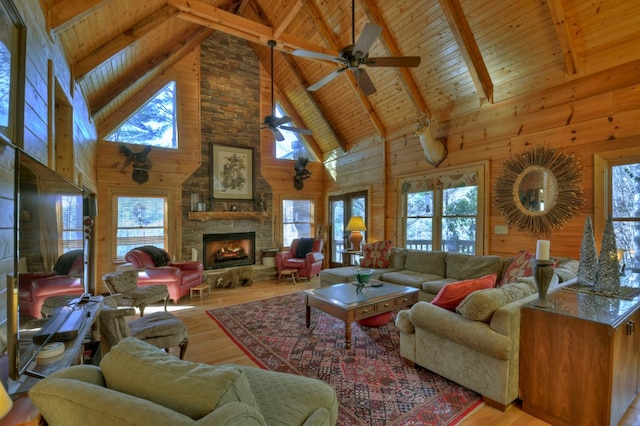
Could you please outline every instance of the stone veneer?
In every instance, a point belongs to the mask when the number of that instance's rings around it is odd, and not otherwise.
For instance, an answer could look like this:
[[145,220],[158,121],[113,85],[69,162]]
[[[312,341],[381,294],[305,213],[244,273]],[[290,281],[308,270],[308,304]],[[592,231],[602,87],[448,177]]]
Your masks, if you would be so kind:
[[[260,126],[262,119],[260,115],[260,65],[257,57],[246,41],[217,32],[202,43],[200,61],[202,166],[183,184],[182,203],[183,225],[182,232],[182,257],[190,260],[192,248],[198,249],[198,258],[202,261],[202,235],[208,233],[241,232],[255,231],[256,235],[256,263],[260,264],[262,260],[262,249],[272,247],[273,241],[272,219],[268,218],[264,223],[251,220],[220,220],[198,221],[188,220],[188,213],[191,209],[191,193],[199,193],[206,198],[210,211],[222,211],[226,208],[224,200],[210,200],[210,144],[214,143],[224,145],[253,148],[254,195],[265,194],[267,210],[272,211],[272,190],[260,172]],[[247,200],[225,200],[227,205],[235,204],[240,210],[254,210],[254,202]]]

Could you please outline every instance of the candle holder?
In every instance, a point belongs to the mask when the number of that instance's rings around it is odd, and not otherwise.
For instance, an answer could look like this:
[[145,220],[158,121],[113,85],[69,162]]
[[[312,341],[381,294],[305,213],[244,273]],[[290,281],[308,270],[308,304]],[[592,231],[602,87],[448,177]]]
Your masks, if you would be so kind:
[[542,260],[536,259],[534,265],[534,276],[538,292],[538,301],[534,305],[538,307],[551,309],[555,306],[547,300],[547,296],[549,288],[554,272],[553,266],[553,261],[549,260]]

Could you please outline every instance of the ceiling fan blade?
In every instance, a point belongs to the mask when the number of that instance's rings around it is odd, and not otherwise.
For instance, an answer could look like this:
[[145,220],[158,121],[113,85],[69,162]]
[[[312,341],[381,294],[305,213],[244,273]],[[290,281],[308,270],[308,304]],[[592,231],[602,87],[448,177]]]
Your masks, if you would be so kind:
[[358,84],[365,96],[369,96],[376,93],[376,89],[367,72],[363,69],[356,69],[354,71],[358,80]]
[[273,127],[271,130],[274,136],[277,141],[281,141],[285,140],[284,136],[282,134],[277,128]]
[[336,77],[346,70],[348,68],[341,68],[336,70],[335,70],[318,81],[309,87],[306,89],[310,91],[314,91],[318,90],[327,84]]
[[421,61],[421,57],[417,56],[402,56],[398,57],[383,57],[369,58],[363,63],[367,66],[372,67],[417,67]]
[[344,60],[342,58],[322,53],[312,51],[302,50],[293,50],[292,55],[305,58],[312,59],[316,59],[328,61],[337,63],[344,64]]
[[291,127],[285,126],[279,126],[279,129],[287,131],[309,135],[313,134],[312,133],[312,131],[308,129]]
[[279,125],[288,123],[294,120],[292,118],[287,116],[282,116],[284,117],[277,118],[274,122],[275,125]]
[[361,58],[365,56],[382,31],[381,27],[375,24],[370,23],[366,23],[362,33],[360,35],[352,51],[353,55],[357,58]]

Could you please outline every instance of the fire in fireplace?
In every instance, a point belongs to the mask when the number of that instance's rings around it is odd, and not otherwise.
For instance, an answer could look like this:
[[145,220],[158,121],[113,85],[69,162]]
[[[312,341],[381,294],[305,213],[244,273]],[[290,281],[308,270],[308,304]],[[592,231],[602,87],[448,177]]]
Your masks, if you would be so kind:
[[246,265],[253,265],[255,262],[255,232],[244,232],[240,233],[229,233],[203,234],[203,256],[205,269],[214,269]]

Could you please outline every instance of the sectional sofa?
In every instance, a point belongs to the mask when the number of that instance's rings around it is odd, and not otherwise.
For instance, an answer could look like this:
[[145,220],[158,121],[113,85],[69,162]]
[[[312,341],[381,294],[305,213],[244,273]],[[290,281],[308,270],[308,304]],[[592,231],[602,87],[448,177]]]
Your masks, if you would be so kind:
[[[406,285],[419,288],[420,301],[410,308],[397,313],[395,323],[400,332],[400,355],[408,365],[418,365],[481,394],[486,404],[503,410],[518,397],[518,390],[521,306],[537,299],[534,277],[516,277],[513,273],[513,265],[527,266],[529,260],[518,261],[522,256],[503,258],[496,256],[473,256],[454,253],[418,251],[392,248],[388,268],[374,270],[374,277],[386,283]],[[445,285],[495,273],[499,286],[472,291],[449,309],[431,303]],[[570,259],[558,259],[550,292],[576,281],[578,262]],[[354,267],[325,269],[320,274],[322,286],[353,280]]]

